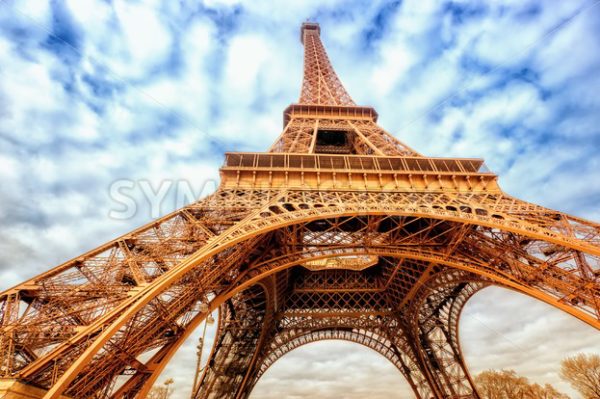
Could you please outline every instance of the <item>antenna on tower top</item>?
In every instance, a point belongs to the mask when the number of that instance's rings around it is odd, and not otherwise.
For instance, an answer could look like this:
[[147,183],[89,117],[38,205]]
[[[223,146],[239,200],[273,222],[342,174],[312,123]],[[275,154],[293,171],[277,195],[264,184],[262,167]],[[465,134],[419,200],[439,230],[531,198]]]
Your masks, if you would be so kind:
[[304,37],[305,31],[316,31],[319,36],[320,36],[320,27],[318,23],[314,22],[309,22],[307,18],[307,22],[304,22],[301,27],[300,38],[303,45],[304,43]]

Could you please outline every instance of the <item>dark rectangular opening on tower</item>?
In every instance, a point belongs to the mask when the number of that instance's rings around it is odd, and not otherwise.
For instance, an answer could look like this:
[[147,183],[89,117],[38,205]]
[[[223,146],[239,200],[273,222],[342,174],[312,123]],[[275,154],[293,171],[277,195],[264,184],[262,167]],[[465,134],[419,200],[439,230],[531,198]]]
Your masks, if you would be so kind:
[[315,147],[315,153],[340,154],[348,154],[352,153],[352,144],[350,138],[350,132],[343,130],[334,130],[320,129],[317,132]]

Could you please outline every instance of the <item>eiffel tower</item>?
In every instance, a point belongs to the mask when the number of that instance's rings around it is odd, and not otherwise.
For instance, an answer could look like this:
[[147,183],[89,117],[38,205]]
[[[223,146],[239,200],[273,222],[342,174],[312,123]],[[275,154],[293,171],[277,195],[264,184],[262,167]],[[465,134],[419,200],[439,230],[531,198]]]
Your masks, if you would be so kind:
[[432,158],[417,153],[377,125],[377,112],[371,107],[357,106],[343,87],[331,65],[321,41],[319,24],[303,23],[300,36],[304,47],[304,75],[299,102],[284,109],[283,131],[267,153],[227,153],[220,172],[221,182],[215,193],[69,261],[0,294],[0,394],[7,398],[143,398],[186,337],[213,311],[218,309],[218,328],[210,357],[193,391],[194,398],[247,398],[265,371],[284,354],[306,343],[331,339],[351,341],[373,349],[393,363],[411,386],[416,398],[479,398],[461,351],[458,328],[462,308],[474,293],[489,285],[505,287],[550,304],[600,330],[600,225],[510,197],[500,190],[496,175],[486,170],[482,159]]

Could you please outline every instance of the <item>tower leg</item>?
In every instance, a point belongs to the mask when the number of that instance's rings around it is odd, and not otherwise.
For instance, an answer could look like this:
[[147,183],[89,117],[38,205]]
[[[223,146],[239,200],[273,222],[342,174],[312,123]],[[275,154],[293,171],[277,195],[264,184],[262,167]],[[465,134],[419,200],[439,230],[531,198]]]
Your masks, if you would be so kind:
[[194,389],[193,398],[197,399],[220,398],[244,398],[249,395],[248,387],[255,364],[256,355],[264,338],[271,314],[268,307],[268,295],[262,285],[256,285],[233,298],[220,307],[219,322],[219,330],[216,337],[213,350],[199,379],[199,383]]
[[443,273],[424,286],[418,302],[417,315],[412,318],[414,339],[414,344],[424,371],[428,377],[431,388],[439,398],[480,398],[465,363],[458,339],[458,319],[465,302],[484,285],[480,283],[472,283],[460,280],[466,278],[458,273],[456,281],[452,281],[454,277]]

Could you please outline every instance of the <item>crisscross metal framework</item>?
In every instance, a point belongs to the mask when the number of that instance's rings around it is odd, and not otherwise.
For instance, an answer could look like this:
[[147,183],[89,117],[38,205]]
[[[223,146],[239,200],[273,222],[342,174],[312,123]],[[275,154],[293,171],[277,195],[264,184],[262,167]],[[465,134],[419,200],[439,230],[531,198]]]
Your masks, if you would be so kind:
[[211,311],[219,308],[219,324],[214,348],[193,392],[195,398],[246,398],[269,366],[286,353],[302,345],[319,340],[342,339],[365,345],[391,361],[412,387],[417,398],[478,398],[462,354],[457,332],[462,308],[471,296],[486,285],[498,285],[537,298],[600,330],[600,225],[510,197],[499,189],[496,175],[486,170],[481,159],[430,158],[420,155],[378,126],[375,109],[355,105],[333,70],[320,39],[320,27],[306,22],[300,32],[305,47],[304,76],[300,101],[284,110],[284,129],[268,153],[229,153],[221,170],[221,185],[213,194],[56,267],[0,294],[0,391],[8,398],[143,398],[178,348]]

